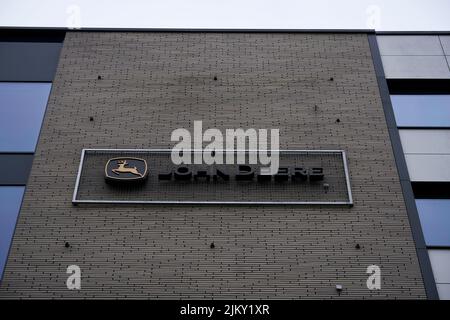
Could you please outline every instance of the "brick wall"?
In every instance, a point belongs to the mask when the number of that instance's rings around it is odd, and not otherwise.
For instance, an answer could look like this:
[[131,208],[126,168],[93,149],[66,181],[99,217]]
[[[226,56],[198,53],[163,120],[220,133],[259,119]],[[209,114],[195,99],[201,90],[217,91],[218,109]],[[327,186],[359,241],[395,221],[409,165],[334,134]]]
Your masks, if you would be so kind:
[[[107,298],[369,298],[426,298],[385,121],[366,34],[250,33],[176,33],[68,32],[64,44],[32,170],[0,291],[0,297]],[[229,128],[280,128],[281,149],[342,149],[347,151],[355,207],[299,206],[152,206],[72,205],[71,199],[82,148],[162,148],[171,146],[170,132],[181,127],[192,129],[192,120],[203,120],[204,127]],[[80,265],[82,273],[82,291],[69,291],[66,287],[66,267],[72,264]],[[369,291],[366,287],[366,267],[372,264],[380,265],[382,274],[382,291]],[[345,288],[339,297],[335,290],[336,283]],[[70,248],[63,246],[68,240]]]

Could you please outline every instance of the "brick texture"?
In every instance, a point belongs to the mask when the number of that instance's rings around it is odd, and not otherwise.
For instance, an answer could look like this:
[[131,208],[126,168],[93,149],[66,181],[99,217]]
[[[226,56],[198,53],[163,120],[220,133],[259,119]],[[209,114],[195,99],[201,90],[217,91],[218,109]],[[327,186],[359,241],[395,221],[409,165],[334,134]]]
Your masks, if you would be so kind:
[[[286,33],[195,33],[69,32],[64,43],[33,166],[0,290],[0,298],[262,298],[425,298],[424,288],[387,130],[366,34]],[[170,132],[181,127],[192,129],[193,120],[203,120],[204,127],[229,128],[279,128],[282,149],[342,149],[347,151],[355,207],[299,206],[185,206],[142,205],[138,206],[88,205],[72,206],[71,199],[82,148],[163,148],[171,146]],[[366,287],[366,267],[372,264],[380,265],[382,274],[382,290],[370,292]],[[66,288],[66,267],[73,264],[79,265],[82,272],[82,289],[74,292]],[[344,289],[341,295],[336,294],[335,284],[342,284]],[[71,248],[64,248],[65,241],[70,242]]]

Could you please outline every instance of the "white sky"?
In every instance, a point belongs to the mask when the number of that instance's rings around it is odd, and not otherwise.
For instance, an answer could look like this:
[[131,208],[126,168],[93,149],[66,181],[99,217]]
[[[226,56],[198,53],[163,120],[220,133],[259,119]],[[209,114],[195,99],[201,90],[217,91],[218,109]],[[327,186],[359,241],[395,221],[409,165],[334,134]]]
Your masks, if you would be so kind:
[[0,26],[55,27],[79,27],[144,28],[267,28],[290,29],[372,29],[388,31],[450,31],[450,0],[281,0],[115,0],[0,0]]

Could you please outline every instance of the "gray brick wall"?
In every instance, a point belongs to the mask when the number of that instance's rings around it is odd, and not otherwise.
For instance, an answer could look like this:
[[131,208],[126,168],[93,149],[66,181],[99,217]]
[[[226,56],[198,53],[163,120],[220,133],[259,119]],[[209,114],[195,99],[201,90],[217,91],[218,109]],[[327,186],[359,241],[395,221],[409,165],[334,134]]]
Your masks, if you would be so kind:
[[[20,297],[43,298],[109,298],[118,297],[143,298],[426,298],[384,116],[366,34],[250,33],[166,33],[68,32],[64,44],[32,170],[0,291],[0,298]],[[71,199],[82,148],[143,148],[170,147],[170,132],[179,127],[192,128],[192,120],[203,120],[204,127],[231,128],[280,128],[282,149],[343,149],[347,151],[355,207],[297,206],[130,206],[94,205],[72,206]],[[82,272],[82,291],[69,291],[66,287],[66,267],[72,264],[80,265]],[[366,287],[366,267],[372,264],[380,265],[382,273],[382,291],[369,291]],[[339,282],[345,290],[339,297],[334,288]],[[63,246],[66,240],[73,246],[68,249]]]

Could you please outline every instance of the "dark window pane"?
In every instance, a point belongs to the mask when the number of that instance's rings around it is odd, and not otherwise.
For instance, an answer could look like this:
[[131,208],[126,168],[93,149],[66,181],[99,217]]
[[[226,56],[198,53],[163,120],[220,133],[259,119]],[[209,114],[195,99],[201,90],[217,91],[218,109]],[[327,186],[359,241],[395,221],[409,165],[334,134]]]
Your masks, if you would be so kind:
[[34,152],[42,122],[45,110],[51,87],[51,83],[11,83],[5,82],[0,84],[0,152]]
[[439,199],[417,199],[416,202],[425,239],[426,245],[431,246],[450,246],[450,200],[446,199],[445,200]]
[[26,185],[31,168],[34,156],[35,155],[27,153],[25,154],[21,153],[17,154],[8,154],[0,153],[0,185],[19,186]]
[[0,81],[40,81],[44,82],[53,80],[56,70],[62,43],[23,42],[0,42]]
[[0,277],[3,273],[4,267],[7,260],[8,253],[13,234],[14,234],[15,227],[25,187],[21,186],[1,186],[0,189]]
[[450,127],[450,95],[391,95],[391,99],[397,124],[400,127],[404,126],[421,127]]

